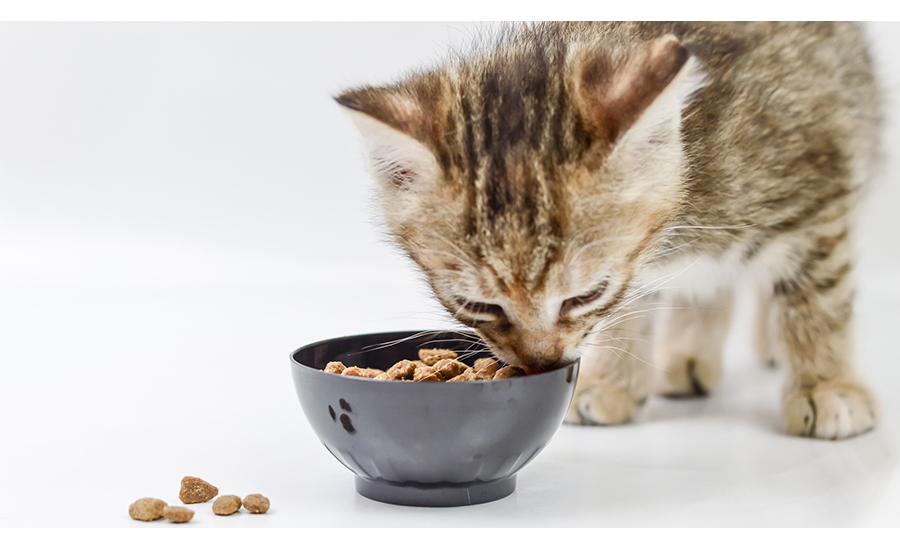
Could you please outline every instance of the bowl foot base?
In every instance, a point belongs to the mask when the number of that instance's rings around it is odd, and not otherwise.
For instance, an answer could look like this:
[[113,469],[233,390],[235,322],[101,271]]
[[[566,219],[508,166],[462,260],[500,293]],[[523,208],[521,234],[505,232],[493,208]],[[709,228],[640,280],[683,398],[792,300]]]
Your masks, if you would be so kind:
[[490,482],[479,482],[467,484],[438,483],[434,484],[412,483],[398,483],[381,480],[369,481],[356,476],[355,483],[357,492],[366,498],[385,503],[410,506],[443,507],[462,506],[489,502],[503,498],[513,493],[516,486],[516,475]]

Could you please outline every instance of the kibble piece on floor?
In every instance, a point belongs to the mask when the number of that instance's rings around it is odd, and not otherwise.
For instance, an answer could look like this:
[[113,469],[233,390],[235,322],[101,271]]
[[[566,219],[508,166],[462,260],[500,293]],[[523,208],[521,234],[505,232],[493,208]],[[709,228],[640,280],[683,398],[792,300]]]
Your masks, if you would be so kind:
[[241,508],[242,504],[240,497],[233,495],[224,495],[218,497],[215,501],[212,507],[213,512],[217,515],[230,515],[236,512]]
[[163,516],[175,523],[184,523],[190,521],[194,515],[194,511],[188,508],[180,506],[166,506],[163,510]]
[[185,476],[181,482],[181,489],[179,495],[179,499],[186,504],[192,504],[206,502],[218,495],[218,489],[209,483],[199,478],[190,476]]
[[269,509],[270,503],[269,499],[260,494],[250,494],[243,499],[243,506],[249,511],[253,513],[265,513]]
[[129,514],[132,519],[143,521],[152,521],[163,517],[163,511],[167,504],[162,500],[154,498],[146,497],[137,500],[129,506]]

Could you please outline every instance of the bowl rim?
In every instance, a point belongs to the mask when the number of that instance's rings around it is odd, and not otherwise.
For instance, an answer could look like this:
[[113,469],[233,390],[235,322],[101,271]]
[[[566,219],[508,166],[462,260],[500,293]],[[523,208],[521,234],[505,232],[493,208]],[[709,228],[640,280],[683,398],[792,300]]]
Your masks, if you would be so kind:
[[[290,353],[289,357],[292,367],[303,367],[323,375],[335,376],[342,379],[376,383],[388,383],[398,386],[409,386],[405,384],[397,384],[398,380],[377,380],[370,378],[355,376],[345,376],[335,373],[329,373],[315,367],[298,362],[294,357],[300,351],[311,347],[346,338],[361,336],[375,336],[409,332],[415,334],[423,331],[401,330],[393,330],[378,332],[353,334],[323,339],[301,346]],[[554,374],[580,364],[580,356],[573,361],[555,369],[530,375],[498,380],[469,380],[464,384],[428,383],[427,387],[439,387],[454,386],[466,387],[470,384],[485,384],[504,381],[522,381]],[[450,329],[441,330],[436,328],[436,332],[453,332],[470,334],[479,337],[474,331]]]

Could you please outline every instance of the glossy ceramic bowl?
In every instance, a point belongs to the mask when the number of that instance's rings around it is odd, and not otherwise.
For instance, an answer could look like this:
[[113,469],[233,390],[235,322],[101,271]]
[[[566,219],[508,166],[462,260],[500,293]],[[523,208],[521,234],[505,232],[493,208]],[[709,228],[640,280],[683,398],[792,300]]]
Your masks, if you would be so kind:
[[[327,340],[304,346],[291,354],[291,366],[295,389],[306,417],[325,447],[356,476],[357,493],[374,500],[395,504],[425,506],[455,506],[487,502],[508,496],[515,490],[516,474],[546,446],[562,421],[573,394],[579,366],[577,362],[557,370],[531,376],[493,381],[474,381],[459,383],[440,383],[376,380],[322,372],[328,361],[342,361],[346,366],[386,369],[402,359],[416,359],[419,348],[449,348],[461,353],[471,348],[472,333],[448,332],[418,336],[414,331],[358,335]],[[486,352],[463,357],[470,366],[475,358],[491,356]]]

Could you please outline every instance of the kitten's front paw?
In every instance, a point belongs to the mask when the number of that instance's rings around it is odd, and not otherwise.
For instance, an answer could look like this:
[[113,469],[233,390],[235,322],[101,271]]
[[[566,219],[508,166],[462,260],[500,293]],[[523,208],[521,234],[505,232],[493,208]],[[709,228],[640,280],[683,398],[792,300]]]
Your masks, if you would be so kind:
[[594,425],[615,425],[629,422],[640,409],[646,401],[646,396],[634,397],[629,390],[603,380],[599,380],[575,395],[565,417],[565,422],[569,424]]
[[881,417],[877,401],[868,389],[856,383],[835,381],[819,383],[811,388],[791,391],[783,401],[783,414],[788,434],[834,440],[847,438],[867,431],[875,427]]
[[681,398],[704,397],[718,382],[721,376],[721,361],[716,361],[705,359],[675,357],[668,361],[662,369],[662,375],[658,390],[663,396],[676,399]]

